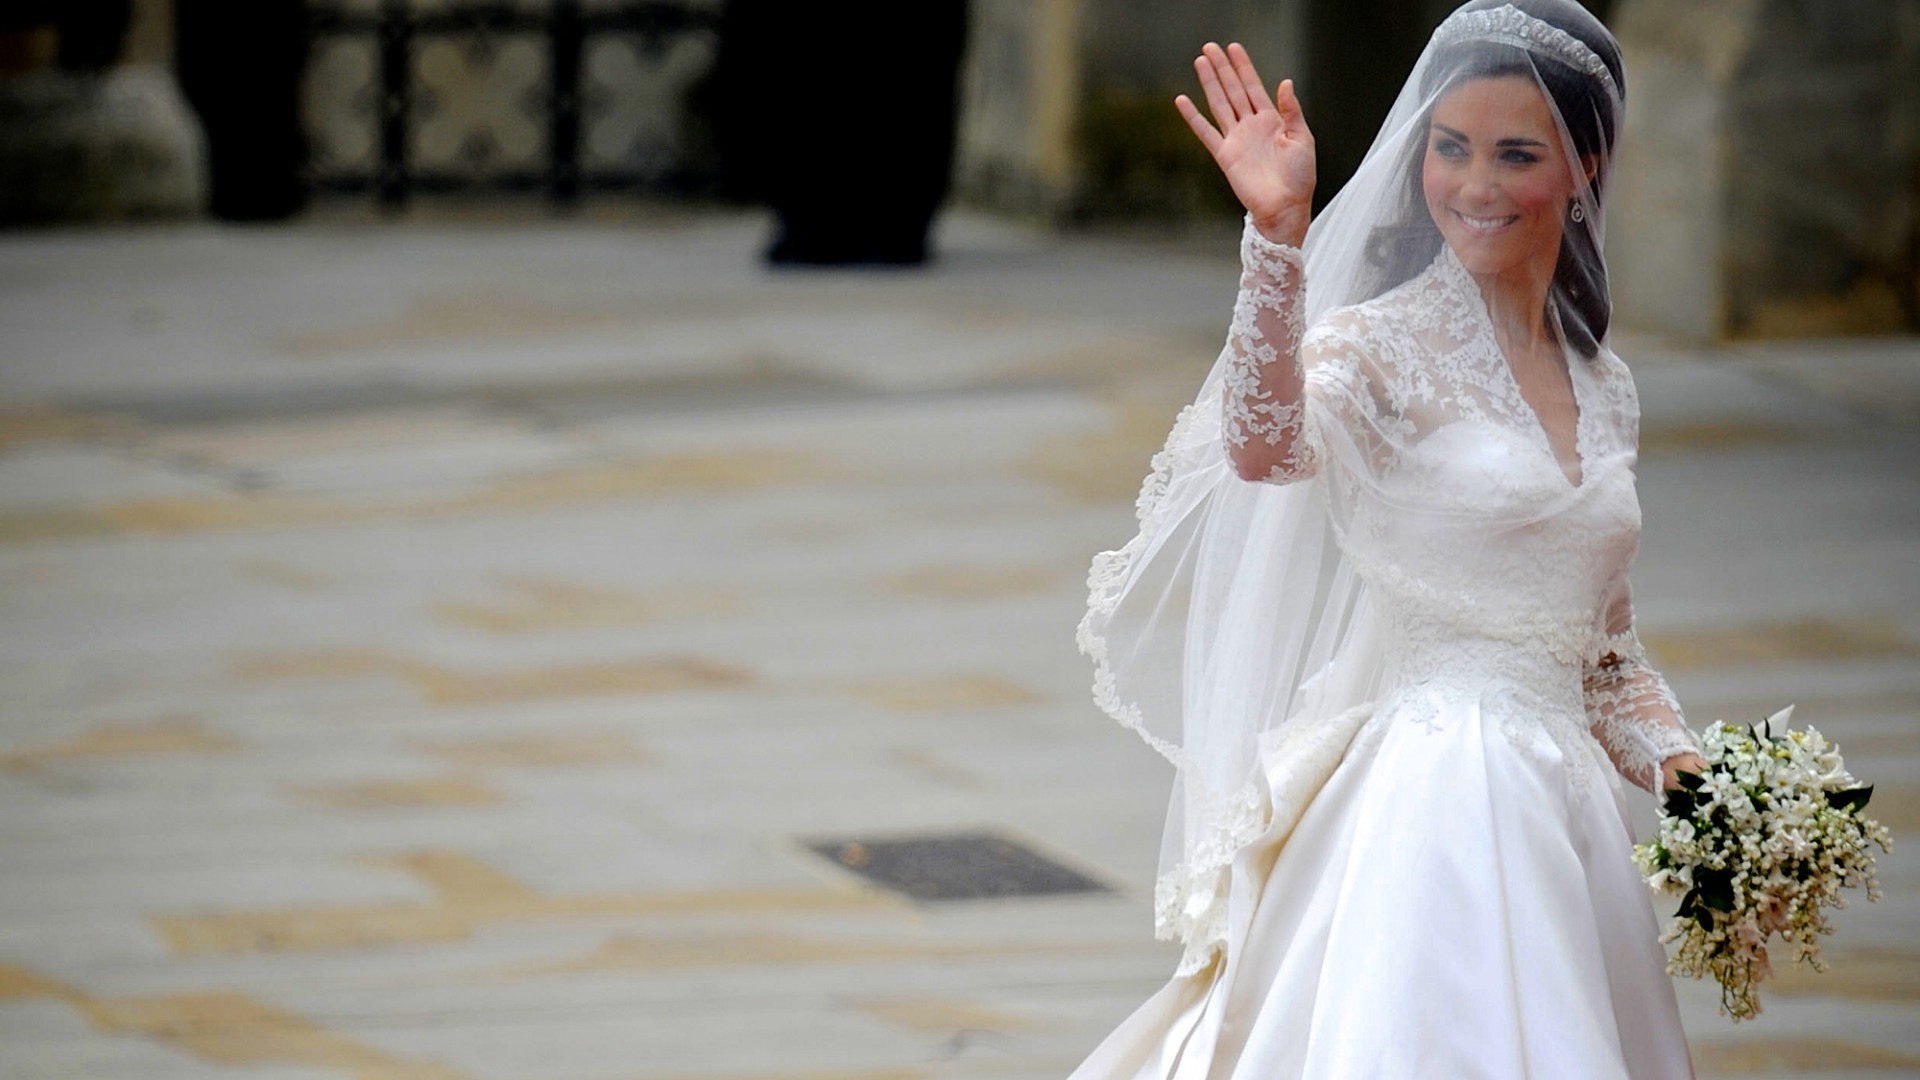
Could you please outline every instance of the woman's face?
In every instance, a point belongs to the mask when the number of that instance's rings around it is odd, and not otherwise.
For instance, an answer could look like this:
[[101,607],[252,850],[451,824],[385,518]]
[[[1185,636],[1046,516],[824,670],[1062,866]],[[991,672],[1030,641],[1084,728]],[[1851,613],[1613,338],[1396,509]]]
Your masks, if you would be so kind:
[[1541,262],[1549,275],[1558,256],[1563,225],[1574,185],[1546,96],[1532,79],[1520,76],[1473,78],[1454,87],[1437,101],[1431,115],[1422,178],[1426,206],[1448,245],[1475,276],[1499,275]]

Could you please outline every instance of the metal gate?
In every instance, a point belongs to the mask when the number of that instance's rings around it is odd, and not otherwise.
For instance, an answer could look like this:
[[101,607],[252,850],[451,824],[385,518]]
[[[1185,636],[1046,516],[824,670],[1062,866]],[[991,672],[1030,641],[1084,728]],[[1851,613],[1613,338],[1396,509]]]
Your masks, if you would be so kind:
[[363,0],[309,5],[308,59],[302,82],[303,127],[308,147],[307,182],[317,190],[373,193],[383,204],[401,205],[412,192],[481,189],[545,193],[555,204],[573,204],[585,189],[684,189],[698,186],[712,171],[703,148],[695,89],[710,68],[718,40],[718,4],[643,0],[547,0],[538,7],[493,0]]

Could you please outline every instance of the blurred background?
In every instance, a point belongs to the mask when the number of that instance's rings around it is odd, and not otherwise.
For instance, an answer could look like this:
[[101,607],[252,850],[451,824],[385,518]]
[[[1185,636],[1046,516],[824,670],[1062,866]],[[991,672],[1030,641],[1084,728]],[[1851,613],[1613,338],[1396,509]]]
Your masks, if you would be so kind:
[[[15,0],[0,20],[0,1077],[762,1078],[1061,1077],[1171,973],[1178,949],[1151,937],[1152,876],[1170,773],[1094,707],[1074,640],[1091,555],[1126,541],[1146,464],[1219,351],[1237,287],[1237,204],[1172,106],[1204,41],[1245,43],[1269,85],[1294,77],[1321,153],[1320,200],[1339,190],[1448,4],[1411,0],[930,0],[801,5],[770,0]],[[1920,879],[1901,841],[1920,824],[1920,10],[1907,0],[1615,0],[1591,4],[1624,46],[1629,114],[1607,226],[1616,341],[1641,390],[1644,537],[1634,574],[1640,632],[1697,726],[1784,707],[1840,742],[1897,844],[1880,862],[1884,899],[1839,912],[1829,972],[1786,971],[1754,1024],[1730,1025],[1711,986],[1679,985],[1701,1076],[1920,1076]],[[1630,790],[1644,837],[1652,799]]]

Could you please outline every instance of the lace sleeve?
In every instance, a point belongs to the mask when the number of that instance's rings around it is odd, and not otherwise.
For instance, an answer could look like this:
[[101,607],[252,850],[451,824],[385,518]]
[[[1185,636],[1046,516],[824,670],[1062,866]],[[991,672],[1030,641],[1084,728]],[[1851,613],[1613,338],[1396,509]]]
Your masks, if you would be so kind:
[[1623,778],[1658,796],[1662,778],[1661,764],[1672,755],[1701,749],[1686,722],[1680,705],[1662,674],[1650,663],[1634,626],[1630,581],[1621,574],[1606,606],[1605,632],[1595,656],[1587,663],[1584,684],[1585,706],[1590,728]]
[[1243,480],[1282,483],[1303,479],[1317,471],[1319,454],[1308,430],[1300,352],[1305,303],[1304,263],[1300,248],[1274,243],[1258,232],[1248,214],[1242,234],[1240,287],[1229,332],[1227,365],[1224,374],[1222,431],[1228,455]]

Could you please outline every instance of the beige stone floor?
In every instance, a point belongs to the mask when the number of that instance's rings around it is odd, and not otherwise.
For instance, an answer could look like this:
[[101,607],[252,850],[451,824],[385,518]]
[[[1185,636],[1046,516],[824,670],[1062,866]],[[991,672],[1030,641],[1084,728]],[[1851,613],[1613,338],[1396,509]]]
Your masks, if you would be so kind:
[[[286,228],[181,227],[0,236],[0,1079],[869,1080],[1060,1077],[1171,972],[1175,950],[1150,938],[1149,894],[1168,776],[1155,756],[1096,712],[1073,640],[1090,555],[1125,540],[1144,461],[1217,351],[1234,291],[1233,249],[1111,236],[1060,241],[982,218],[947,223],[944,262],[929,272],[771,273],[755,265],[756,217],[655,214],[551,222],[321,219]],[[1792,973],[1750,1025],[1718,1017],[1712,988],[1681,980],[1685,1016],[1702,1076],[1920,1076],[1920,342],[1882,339],[1692,350],[1622,334],[1645,403],[1642,550],[1634,574],[1642,632],[1694,720],[1755,719],[1783,703],[1842,743],[1897,842],[1880,867],[1886,899],[1840,911],[1830,974]],[[802,846],[809,837],[994,829],[1113,886],[1112,894],[916,905],[871,887]]]

